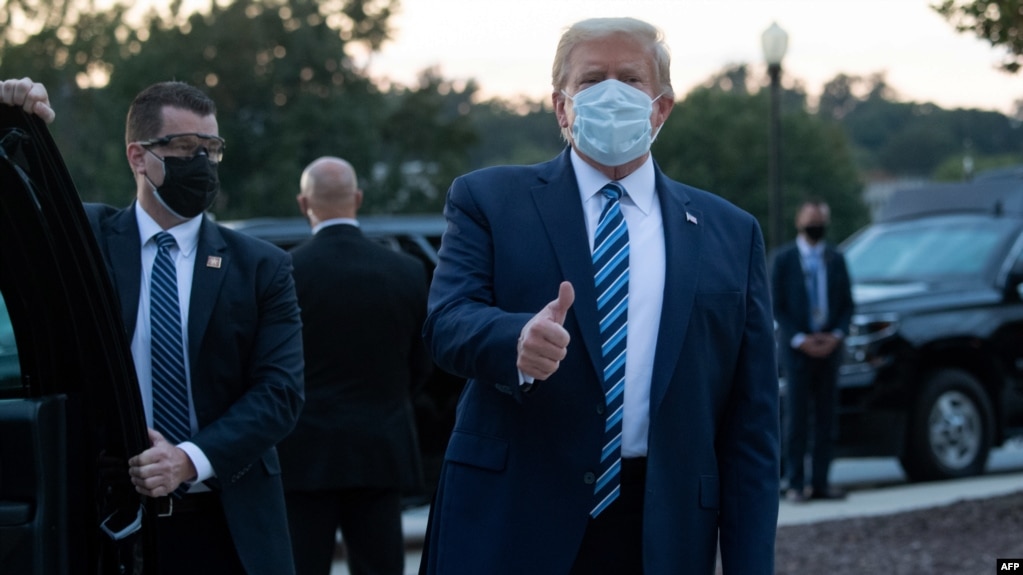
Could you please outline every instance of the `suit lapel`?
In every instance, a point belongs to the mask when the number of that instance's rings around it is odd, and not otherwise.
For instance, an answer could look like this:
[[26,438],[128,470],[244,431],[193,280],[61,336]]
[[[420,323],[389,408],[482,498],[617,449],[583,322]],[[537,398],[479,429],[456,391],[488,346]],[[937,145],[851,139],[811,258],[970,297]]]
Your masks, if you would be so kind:
[[226,244],[215,224],[204,217],[200,229],[196,253],[189,309],[188,331],[189,343],[189,364],[193,372],[198,364],[198,356],[202,340],[208,325],[225,277],[231,263]]
[[[596,374],[600,374],[602,361],[592,262],[583,211],[578,186],[567,147],[565,152],[549,164],[549,168],[541,177],[541,182],[532,188],[532,196],[549,240],[552,245],[564,279],[572,283],[577,297],[567,317],[575,316],[584,345]],[[554,299],[557,294],[553,293],[549,299]]]
[[137,319],[141,280],[141,241],[135,213],[136,203],[131,207],[115,212],[113,216],[100,226],[104,229],[105,249],[108,258],[107,265],[120,300],[122,317],[128,337],[133,337]]
[[[661,206],[665,246],[665,280],[663,301],[650,390],[650,413],[653,418],[675,373],[695,299],[695,293],[700,271],[698,264],[702,242],[702,227],[711,223],[704,221],[703,213],[687,210],[688,197],[681,188],[669,180],[658,169],[656,178],[658,198]],[[695,222],[688,217],[687,213],[694,218]]]

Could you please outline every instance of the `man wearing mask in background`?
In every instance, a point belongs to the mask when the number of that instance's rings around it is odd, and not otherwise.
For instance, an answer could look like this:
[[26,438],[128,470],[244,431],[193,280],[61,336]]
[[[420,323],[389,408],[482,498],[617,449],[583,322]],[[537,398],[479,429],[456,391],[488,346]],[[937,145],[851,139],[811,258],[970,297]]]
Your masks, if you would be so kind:
[[717,196],[670,180],[657,168],[648,148],[674,107],[667,48],[657,28],[632,18],[582,20],[564,32],[555,55],[552,97],[557,120],[570,146],[556,159],[539,165],[489,168],[455,179],[444,208],[448,221],[431,290],[425,336],[438,366],[467,378],[431,514],[421,572],[431,574],[590,574],[594,573],[713,574],[719,545],[724,574],[771,574],[778,505],[778,395],[772,322],[762,235],[756,219]]
[[[786,380],[784,419],[785,473],[787,481],[786,499],[797,503],[813,499],[834,499],[844,497],[841,492],[829,486],[828,477],[834,443],[838,371],[844,352],[843,340],[849,329],[854,307],[850,281],[843,255],[823,240],[830,220],[830,209],[824,201],[813,199],[801,203],[795,220],[798,236],[795,241],[779,249],[773,260],[771,279],[774,312],[779,328],[779,350]],[[812,443],[810,485],[805,481],[805,462],[808,445]]]
[[[286,575],[294,572],[276,444],[292,430],[303,403],[301,323],[288,254],[269,244],[221,227],[204,216],[219,190],[218,167],[224,152],[224,140],[219,137],[215,103],[200,90],[180,82],[160,82],[139,92],[126,115],[126,155],[136,182],[136,202],[124,209],[89,203],[85,209],[119,298],[138,376],[152,447],[130,459],[127,471],[138,492],[155,500],[159,573],[166,575]],[[48,122],[55,118],[45,88],[27,78],[0,84],[0,103],[18,106]]]

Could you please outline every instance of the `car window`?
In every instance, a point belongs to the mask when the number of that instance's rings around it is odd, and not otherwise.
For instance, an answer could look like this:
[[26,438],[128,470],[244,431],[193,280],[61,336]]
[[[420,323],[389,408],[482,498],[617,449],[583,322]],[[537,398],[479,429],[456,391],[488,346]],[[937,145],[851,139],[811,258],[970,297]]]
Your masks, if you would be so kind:
[[19,388],[21,371],[12,323],[2,294],[0,294],[0,397],[10,397],[10,392]]
[[922,221],[892,223],[872,226],[843,247],[850,275],[857,283],[895,283],[919,281],[964,279],[981,275],[997,260],[1018,225],[1015,221],[972,217],[968,218],[934,218]]

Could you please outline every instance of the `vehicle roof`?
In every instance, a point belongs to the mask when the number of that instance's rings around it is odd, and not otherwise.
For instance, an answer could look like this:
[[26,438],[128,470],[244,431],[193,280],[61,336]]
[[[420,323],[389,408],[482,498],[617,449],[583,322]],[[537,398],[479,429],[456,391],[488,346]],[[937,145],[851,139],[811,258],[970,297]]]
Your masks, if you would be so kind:
[[973,213],[1003,216],[1023,217],[1023,176],[1017,171],[1006,173],[997,177],[983,177],[970,182],[934,183],[916,188],[899,189],[893,192],[888,201],[874,220],[881,222],[911,219],[942,214],[957,213]]
[[[446,222],[442,214],[394,214],[392,215],[367,215],[358,217],[360,228],[367,236],[374,237],[378,236],[417,235],[428,237],[440,237],[446,228]],[[276,244],[295,244],[310,236],[311,230],[307,219],[300,217],[265,217],[217,222],[226,227],[264,239]]]

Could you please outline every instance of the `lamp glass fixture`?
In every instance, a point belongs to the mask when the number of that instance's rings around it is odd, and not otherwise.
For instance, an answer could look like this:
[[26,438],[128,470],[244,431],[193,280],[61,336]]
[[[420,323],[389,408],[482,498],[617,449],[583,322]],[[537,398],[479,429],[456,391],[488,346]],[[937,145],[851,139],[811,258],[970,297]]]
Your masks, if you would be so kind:
[[764,31],[761,38],[763,51],[766,62],[770,65],[780,65],[785,55],[788,45],[788,33],[783,30],[777,23],[772,23],[771,26]]

